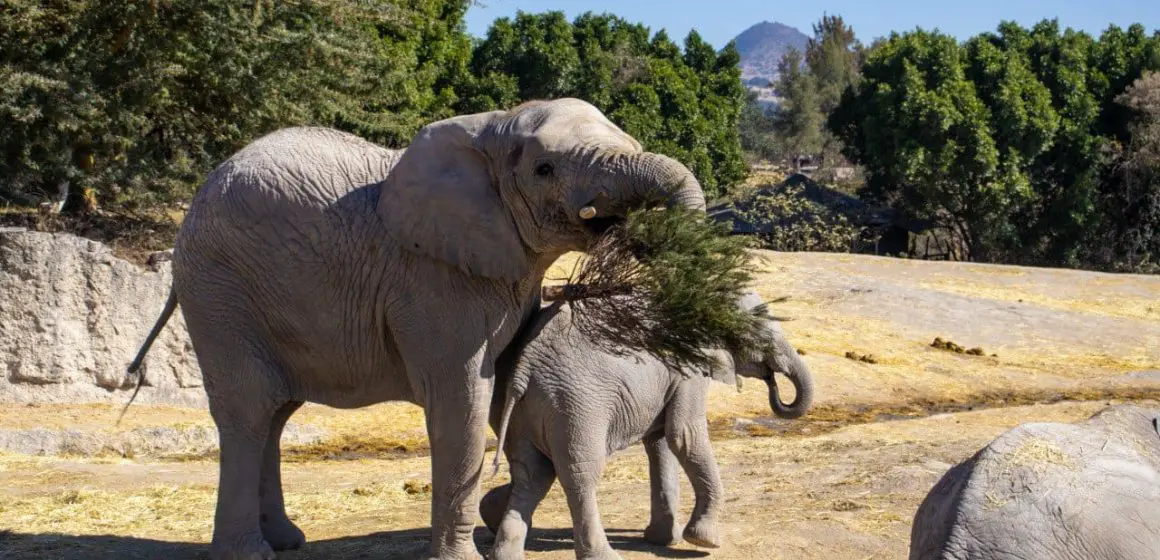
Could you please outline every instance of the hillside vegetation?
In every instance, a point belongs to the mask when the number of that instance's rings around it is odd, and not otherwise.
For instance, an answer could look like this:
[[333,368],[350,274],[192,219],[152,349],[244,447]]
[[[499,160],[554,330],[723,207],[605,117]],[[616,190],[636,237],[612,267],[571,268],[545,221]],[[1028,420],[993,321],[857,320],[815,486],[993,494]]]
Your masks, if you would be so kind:
[[389,147],[404,147],[423,124],[457,114],[508,108],[531,98],[581,97],[597,106],[651,150],[676,157],[692,169],[710,195],[741,180],[746,173],[736,129],[744,93],[735,49],[715,50],[692,31],[680,46],[662,30],[655,32],[615,16],[586,13],[569,22],[560,11],[498,19],[478,45],[464,31],[468,0],[422,0],[247,2],[229,0],[128,3],[111,0],[72,0],[48,3],[20,0],[0,7],[0,39],[6,47],[0,69],[0,207],[54,202],[70,212],[154,210],[187,202],[208,171],[246,143],[279,127],[310,124],[337,127]]
[[[524,13],[496,20],[481,39],[468,36],[463,22],[471,0],[418,0],[251,2],[228,0],[127,3],[108,0],[16,1],[0,7],[0,39],[8,46],[0,60],[0,221],[117,240],[116,226],[165,233],[208,171],[246,143],[279,127],[308,124],[337,127],[390,147],[404,147],[421,125],[457,114],[508,108],[530,99],[577,97],[590,101],[650,150],[674,157],[693,170],[711,200],[732,195],[758,161],[819,168],[814,177],[934,229],[953,259],[1136,272],[1160,271],[1160,75],[1160,34],[1141,25],[1109,26],[1096,37],[1046,20],[1027,28],[1009,21],[963,42],[934,30],[914,29],[863,44],[840,15],[823,15],[806,35],[776,22],[756,24],[725,46],[708,45],[695,30],[680,39],[612,14],[583,13],[569,21],[562,12]],[[747,93],[744,80],[777,75],[772,88]],[[166,239],[137,242],[154,248]]]
[[1154,272],[1160,264],[1160,92],[1160,33],[1136,24],[1123,28],[1111,24],[1097,36],[1061,27],[1056,20],[1044,20],[1028,28],[1009,21],[963,41],[935,30],[911,29],[863,45],[841,16],[823,16],[803,52],[790,51],[784,58],[775,88],[783,101],[775,111],[761,110],[755,99],[743,113],[742,138],[746,148],[766,158],[796,164],[804,160],[822,164],[821,177],[837,178],[856,165],[866,180],[852,182],[859,197],[928,223],[948,239],[953,258],[972,261],[1061,266],[1119,271]]

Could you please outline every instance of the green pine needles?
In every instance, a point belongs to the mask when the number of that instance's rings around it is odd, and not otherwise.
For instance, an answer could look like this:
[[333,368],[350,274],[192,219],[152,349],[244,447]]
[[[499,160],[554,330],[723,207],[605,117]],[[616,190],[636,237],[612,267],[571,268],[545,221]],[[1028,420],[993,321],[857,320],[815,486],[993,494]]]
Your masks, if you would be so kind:
[[618,352],[646,351],[678,371],[705,370],[714,364],[710,349],[722,349],[743,354],[756,350],[761,343],[760,322],[765,309],[749,312],[737,305],[753,278],[754,269],[745,239],[727,236],[728,226],[710,221],[703,213],[680,208],[660,210],[636,210],[598,239],[579,262],[562,297],[571,301],[574,323],[593,339]]

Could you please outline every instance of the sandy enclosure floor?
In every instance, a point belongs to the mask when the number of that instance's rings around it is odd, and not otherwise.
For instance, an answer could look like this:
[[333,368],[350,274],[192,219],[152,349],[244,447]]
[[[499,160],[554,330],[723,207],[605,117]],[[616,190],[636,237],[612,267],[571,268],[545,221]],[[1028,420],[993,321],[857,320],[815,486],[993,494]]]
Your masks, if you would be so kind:
[[[763,253],[765,263],[758,291],[768,298],[790,296],[774,312],[792,319],[784,328],[814,370],[819,392],[815,411],[794,423],[770,419],[762,385],[715,386],[710,402],[711,422],[727,494],[724,548],[707,552],[683,545],[669,550],[648,545],[641,537],[648,509],[647,463],[638,445],[615,456],[603,478],[599,503],[611,541],[625,558],[905,558],[912,514],[930,486],[950,467],[1011,426],[1030,421],[1076,421],[1115,401],[1160,405],[1160,277],[1096,274],[1071,271],[913,261],[844,255]],[[0,452],[0,558],[204,558],[210,533],[217,469],[212,452],[178,450],[160,455],[119,454],[34,456]],[[430,478],[421,410],[409,405],[386,404],[348,412],[308,404],[291,422],[324,434],[318,442],[287,446],[284,452],[288,510],[307,535],[307,547],[279,558],[418,558],[427,546]],[[112,428],[119,408],[109,405],[0,406],[0,430],[69,430],[113,437],[122,432],[155,428],[202,429],[213,426],[205,410],[134,406],[120,428]],[[528,558],[573,559],[570,516],[557,484],[538,511]],[[985,353],[974,357],[929,347],[936,336]],[[480,527],[475,536],[481,551],[491,547],[490,533]],[[686,515],[693,495],[686,481],[681,498]],[[847,359],[847,352],[873,356],[873,363]],[[566,275],[567,258],[548,277]],[[507,481],[504,471],[484,488]]]

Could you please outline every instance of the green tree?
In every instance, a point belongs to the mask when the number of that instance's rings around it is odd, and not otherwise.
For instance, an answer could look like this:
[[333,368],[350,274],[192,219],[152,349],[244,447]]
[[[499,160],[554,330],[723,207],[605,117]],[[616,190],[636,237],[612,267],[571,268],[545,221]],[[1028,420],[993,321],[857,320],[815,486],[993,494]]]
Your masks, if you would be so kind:
[[[1023,152],[1040,148],[1055,126],[1051,115],[1025,119],[1023,137],[1041,140],[997,143],[991,131],[993,110],[983,101],[1020,103],[1043,95],[1038,91],[981,95],[966,73],[971,51],[960,46],[951,36],[919,30],[890,37],[889,41],[871,54],[863,68],[863,79],[856,91],[850,91],[829,120],[830,127],[846,146],[846,156],[868,168],[867,195],[893,204],[915,216],[929,219],[956,234],[971,259],[992,260],[1014,230],[1014,214],[1031,194],[1023,163],[1032,160],[1036,154]],[[983,55],[979,60],[980,71],[997,77],[1000,82],[1008,78],[1002,68],[993,68]],[[1017,69],[1008,71],[1013,76],[1019,76]],[[1017,110],[999,107],[1000,112]]]
[[838,140],[825,128],[825,119],[839,104],[843,92],[857,84],[859,77],[859,66],[865,52],[852,31],[840,16],[824,15],[813,27],[814,36],[809,39],[804,52],[792,49],[779,62],[778,79],[774,86],[782,101],[776,112],[774,129],[777,137],[777,143],[783,147],[782,157],[789,159],[820,156],[829,165],[841,159],[841,150]]
[[805,62],[815,83],[819,108],[822,113],[828,116],[840,102],[842,92],[858,83],[859,69],[863,48],[856,38],[853,29],[846,25],[841,16],[824,15],[821,20],[813,25],[814,36],[808,40],[805,53]]
[[647,66],[647,55],[649,35],[647,28],[638,24],[632,24],[616,16],[588,12],[579,16],[573,23],[573,34],[580,59],[575,90],[575,95],[592,103],[603,111],[611,109],[614,92],[640,79]]
[[775,133],[775,112],[759,103],[757,92],[747,92],[746,102],[742,109],[739,119],[739,139],[742,147],[745,152],[760,160],[777,160],[781,158],[782,151]]
[[666,30],[662,29],[653,36],[650,42],[650,55],[655,58],[671,60],[675,62],[681,58],[679,46],[670,39]]
[[841,16],[823,15],[820,21],[813,25],[814,36],[806,44],[805,61],[815,89],[818,115],[815,120],[820,131],[822,164],[832,167],[842,163],[840,142],[824,127],[824,118],[832,113],[839,103],[843,92],[857,84],[860,77],[860,65],[864,52],[862,45],[856,38],[853,29],[846,25]]
[[461,25],[466,2],[437,0],[239,2],[227,0],[147,2],[100,0],[31,1],[17,0],[0,5],[0,40],[6,46],[0,55],[0,173],[6,177],[0,196],[25,202],[54,197],[58,191],[93,192],[104,205],[131,208],[189,197],[206,172],[229,154],[261,134],[292,124],[319,124],[340,127],[389,145],[403,144],[425,120],[446,114],[455,100],[454,83],[465,79],[470,45]]
[[715,67],[717,55],[713,47],[704,41],[696,30],[692,30],[685,39],[683,60],[685,64],[695,72],[706,75],[715,71]]
[[1053,148],[1040,159],[1035,184],[1036,204],[1025,212],[1023,221],[1029,225],[1023,232],[1023,246],[1032,249],[1025,257],[1034,262],[1074,264],[1089,231],[1097,225],[1096,201],[1098,197],[1100,177],[1109,161],[1104,157],[1106,144],[1095,129],[1101,112],[1099,97],[1091,86],[1103,80],[1091,65],[1096,42],[1089,35],[1068,29],[1061,33],[1057,21],[1042,21],[1030,30],[1028,52],[1034,72],[1052,94],[1053,104],[1060,117],[1060,126]]
[[1160,272],[1160,72],[1149,71],[1130,85],[1115,101],[1132,112],[1128,127],[1129,141],[1116,166],[1116,172],[1101,204],[1108,226],[1103,232],[1102,242],[1094,245],[1102,249],[1094,255],[1105,268],[1135,272]]
[[785,150],[785,156],[794,159],[800,156],[816,155],[821,152],[824,140],[822,130],[824,118],[820,110],[816,79],[804,66],[801,51],[791,48],[779,63],[776,90],[781,98],[781,102],[775,115],[775,129]]
[[592,103],[649,149],[681,160],[694,172],[710,197],[744,178],[746,170],[737,131],[746,92],[740,81],[739,56],[731,44],[718,53],[694,31],[686,37],[683,52],[662,30],[650,38],[647,28],[608,14],[584,13],[569,24],[560,11],[533,15],[520,12],[514,20],[504,18],[496,21],[473,55],[472,67],[479,81],[504,85],[497,95],[483,88],[469,97],[476,108],[501,99],[512,102],[540,98],[577,97]]
[[473,59],[474,73],[479,76],[505,74],[516,79],[520,99],[549,99],[570,96],[575,90],[580,57],[576,49],[573,27],[564,16],[563,12],[556,11],[539,14],[531,14],[520,11],[514,20],[503,18],[496,20],[490,28],[485,39],[476,49]]
[[731,41],[716,56],[713,66],[702,74],[702,112],[706,115],[712,132],[710,154],[714,162],[714,174],[717,181],[717,191],[722,194],[725,189],[743,180],[748,173],[738,132],[747,91],[741,81],[740,58],[735,42]]
[[985,33],[960,44],[942,35],[921,30],[891,37],[868,53],[863,69],[863,83],[845,95],[827,124],[846,144],[846,155],[869,168],[866,194],[914,214],[932,218],[958,233],[977,259],[1076,266],[1110,267],[1122,254],[1109,248],[1109,239],[1128,239],[1121,226],[1125,219],[1149,221],[1151,214],[1137,211],[1141,202],[1132,194],[1144,191],[1126,187],[1127,177],[1148,177],[1143,139],[1149,137],[1140,110],[1117,102],[1125,88],[1145,71],[1160,67],[1160,33],[1148,38],[1140,25],[1123,30],[1112,25],[1098,39],[1045,20],[1028,29],[1011,22],[1002,22],[995,33]]

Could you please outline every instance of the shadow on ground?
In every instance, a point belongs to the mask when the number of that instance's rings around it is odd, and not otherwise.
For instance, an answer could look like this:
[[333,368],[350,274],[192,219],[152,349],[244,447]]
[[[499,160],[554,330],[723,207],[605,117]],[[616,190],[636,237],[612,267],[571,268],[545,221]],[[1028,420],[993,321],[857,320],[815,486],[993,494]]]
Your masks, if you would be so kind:
[[[202,560],[208,558],[208,544],[164,541],[143,538],[103,535],[28,534],[0,531],[0,559],[7,560],[15,559],[28,560],[51,557],[57,560],[88,560],[94,558],[113,558],[129,560]],[[429,530],[424,528],[373,533],[366,535],[308,542],[303,549],[278,553],[279,560],[306,560],[323,559],[346,560],[380,558],[403,560],[417,560],[425,557],[430,536]],[[701,558],[709,556],[707,552],[659,547],[644,540],[639,530],[607,529],[608,540],[617,551],[647,552],[662,558]],[[527,544],[528,551],[541,552],[571,550],[573,546],[572,529],[533,529]],[[486,553],[494,543],[494,537],[485,528],[476,528],[474,541],[481,552]]]

